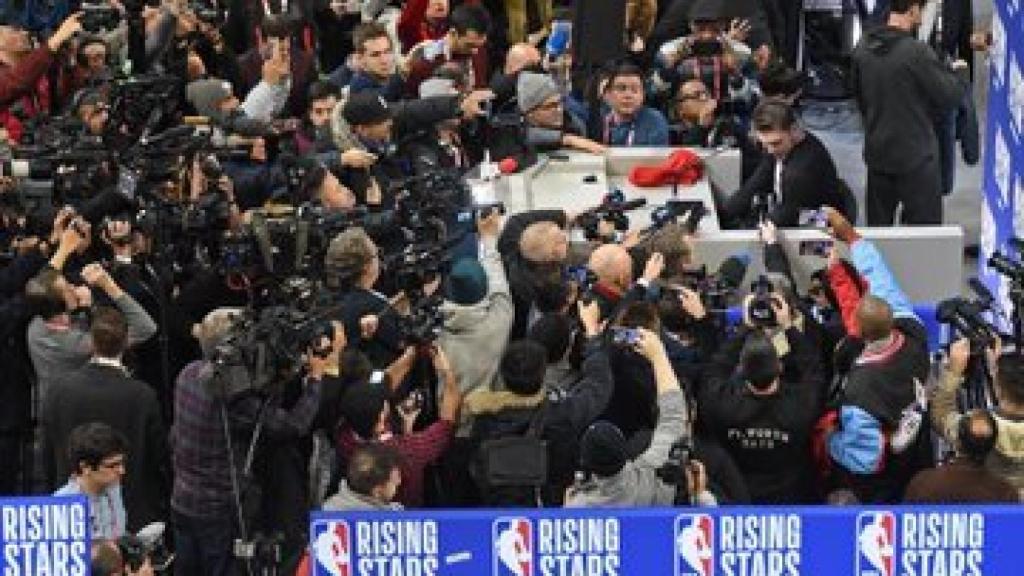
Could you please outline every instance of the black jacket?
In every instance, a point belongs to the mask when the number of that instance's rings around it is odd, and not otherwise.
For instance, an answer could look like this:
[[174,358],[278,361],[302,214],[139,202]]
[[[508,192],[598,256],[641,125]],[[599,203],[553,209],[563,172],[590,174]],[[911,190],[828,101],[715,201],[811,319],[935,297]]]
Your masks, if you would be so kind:
[[892,174],[904,174],[919,169],[923,162],[939,160],[938,142],[933,127],[933,118],[955,109],[960,103],[968,88],[966,74],[959,76],[946,67],[929,47],[907,32],[882,25],[867,32],[854,50],[851,80],[854,96],[863,117],[865,136],[864,158],[869,170]]
[[[781,197],[768,217],[779,227],[797,227],[800,210],[816,210],[824,206],[831,206],[842,210],[845,200],[841,193],[835,165],[829,153],[819,139],[808,131],[803,140],[794,147],[783,163],[781,178]],[[764,155],[755,172],[743,184],[739,190],[725,201],[723,208],[723,219],[738,220],[750,217],[753,198],[759,194],[774,194],[777,159],[770,155]]]
[[[429,98],[391,103],[393,123],[392,138],[396,150],[401,151],[404,144],[422,136],[423,131],[432,131],[438,122],[460,117],[461,111],[458,97],[439,96]],[[366,193],[372,178],[376,179],[384,198],[382,204],[386,209],[394,204],[393,186],[414,173],[413,161],[408,157],[390,150],[379,150],[367,149],[378,156],[378,160],[368,169],[346,167],[341,169],[339,178],[356,196],[361,204],[365,203]]]
[[513,215],[509,217],[496,245],[504,261],[510,290],[515,306],[515,318],[511,334],[512,340],[524,337],[528,328],[530,312],[534,301],[535,288],[540,280],[541,274],[537,271],[543,266],[538,266],[523,258],[519,249],[519,241],[525,229],[530,225],[537,222],[550,221],[562,227],[566,226],[566,216],[564,210],[537,210]]
[[70,474],[67,458],[67,437],[76,426],[91,422],[103,422],[121,433],[127,439],[126,470],[123,485],[128,531],[133,532],[151,522],[166,519],[170,470],[167,435],[154,391],[147,384],[129,377],[119,368],[90,363],[50,390],[42,415],[45,442],[49,449],[45,454],[49,466],[55,473],[58,484],[65,482]]
[[[347,342],[364,353],[376,368],[384,368],[398,357],[401,351],[401,332],[398,313],[383,296],[360,288],[348,289],[339,299],[340,313],[335,319],[341,321],[344,326]],[[363,340],[361,336],[360,318],[372,315],[378,317],[378,328],[372,338]]]
[[785,334],[791,350],[783,362],[785,367],[776,394],[764,396],[755,396],[735,371],[745,338],[736,338],[728,342],[708,370],[707,378],[698,396],[699,422],[718,439],[732,456],[745,477],[753,504],[767,504],[812,502],[815,496],[810,440],[813,427],[820,414],[819,406],[823,383],[816,350],[805,345],[805,339],[792,328]]
[[578,440],[582,433],[605,409],[612,394],[612,378],[608,355],[600,337],[588,341],[585,346],[585,355],[580,378],[573,384],[563,389],[545,391],[538,395],[538,402],[528,403],[529,398],[510,400],[508,393],[482,390],[467,397],[467,408],[473,416],[471,440],[474,447],[484,440],[515,435],[524,435],[540,406],[539,402],[544,402],[541,437],[548,442],[549,471],[544,500],[548,504],[560,504],[566,487],[571,483],[578,460]]

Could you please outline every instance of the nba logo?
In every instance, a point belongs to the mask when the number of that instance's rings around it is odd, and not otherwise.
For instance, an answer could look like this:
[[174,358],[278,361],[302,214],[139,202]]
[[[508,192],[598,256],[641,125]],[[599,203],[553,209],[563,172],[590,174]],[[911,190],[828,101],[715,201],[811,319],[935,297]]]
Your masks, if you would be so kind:
[[677,516],[675,523],[675,576],[713,576],[715,568],[714,561],[714,520],[709,514],[685,514]]
[[312,551],[315,561],[315,575],[345,576],[353,576],[352,545],[350,528],[346,521],[322,521],[314,524],[312,538]]
[[858,515],[857,520],[857,551],[855,571],[856,576],[895,576],[895,537],[896,523],[894,514],[890,512],[878,511],[880,512],[865,512]]
[[527,518],[520,517],[498,518],[492,525],[493,559],[493,575],[498,576],[535,576],[533,552],[533,526]]

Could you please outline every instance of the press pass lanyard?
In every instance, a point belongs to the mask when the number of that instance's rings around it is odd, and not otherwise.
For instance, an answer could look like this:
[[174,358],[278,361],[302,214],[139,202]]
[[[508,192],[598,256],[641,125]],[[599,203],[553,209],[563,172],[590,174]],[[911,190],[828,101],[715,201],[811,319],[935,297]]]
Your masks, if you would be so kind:
[[[610,113],[605,117],[604,138],[605,143],[609,145],[613,145],[611,138],[613,125],[613,117],[614,113]],[[629,130],[627,134],[626,141],[623,145],[628,146],[632,146],[635,138],[635,125],[634,120],[629,120]]]

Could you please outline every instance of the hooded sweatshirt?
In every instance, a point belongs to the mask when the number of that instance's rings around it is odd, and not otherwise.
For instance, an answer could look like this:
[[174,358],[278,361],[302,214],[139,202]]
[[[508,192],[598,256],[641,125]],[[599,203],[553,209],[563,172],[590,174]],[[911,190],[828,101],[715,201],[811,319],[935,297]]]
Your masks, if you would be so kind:
[[853,93],[863,118],[865,133],[864,159],[870,170],[893,174],[902,174],[914,171],[927,161],[938,161],[939,150],[932,119],[957,107],[969,88],[966,69],[961,77],[944,65],[928,46],[918,41],[913,34],[888,26],[881,26],[866,33],[854,51],[851,78]]

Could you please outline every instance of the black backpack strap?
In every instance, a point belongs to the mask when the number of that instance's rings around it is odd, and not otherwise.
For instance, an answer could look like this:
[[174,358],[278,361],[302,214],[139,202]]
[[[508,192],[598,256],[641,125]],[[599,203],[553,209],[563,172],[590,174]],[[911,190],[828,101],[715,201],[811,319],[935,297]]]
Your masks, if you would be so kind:
[[542,435],[546,418],[546,414],[549,402],[545,393],[545,397],[538,406],[536,411],[531,418],[529,425],[524,436],[527,438],[538,438]]

